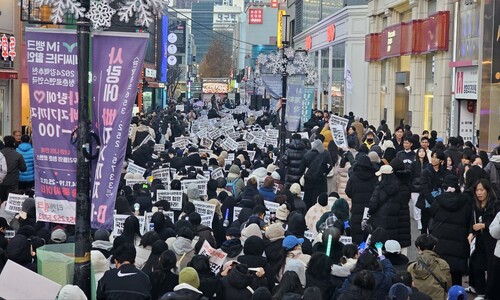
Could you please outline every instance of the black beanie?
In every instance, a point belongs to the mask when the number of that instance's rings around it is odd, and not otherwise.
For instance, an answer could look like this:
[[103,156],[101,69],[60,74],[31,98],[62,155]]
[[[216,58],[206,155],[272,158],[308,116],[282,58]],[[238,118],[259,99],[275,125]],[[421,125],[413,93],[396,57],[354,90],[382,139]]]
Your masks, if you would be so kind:
[[328,195],[325,193],[321,193],[318,197],[317,201],[318,203],[319,204],[324,207],[328,205]]
[[260,238],[256,236],[252,236],[245,240],[244,245],[244,254],[247,255],[252,255],[261,256],[264,251],[264,241]]

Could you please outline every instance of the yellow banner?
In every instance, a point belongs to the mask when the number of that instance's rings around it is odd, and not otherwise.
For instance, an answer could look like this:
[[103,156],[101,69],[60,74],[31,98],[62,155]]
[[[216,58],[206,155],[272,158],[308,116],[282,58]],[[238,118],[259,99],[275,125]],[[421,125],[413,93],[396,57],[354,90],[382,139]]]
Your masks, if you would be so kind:
[[284,10],[278,10],[277,32],[276,43],[277,41],[277,48],[282,48],[283,28],[283,17],[286,13],[286,11]]

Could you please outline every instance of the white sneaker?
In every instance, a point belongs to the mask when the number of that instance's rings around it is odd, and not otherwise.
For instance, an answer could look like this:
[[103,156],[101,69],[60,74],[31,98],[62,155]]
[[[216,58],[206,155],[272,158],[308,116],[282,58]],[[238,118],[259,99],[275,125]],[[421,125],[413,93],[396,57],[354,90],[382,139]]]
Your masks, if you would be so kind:
[[484,296],[485,298],[485,295],[478,295],[478,296],[473,299],[476,300],[485,300]]
[[417,220],[417,229],[420,230],[422,229],[422,225],[421,220]]

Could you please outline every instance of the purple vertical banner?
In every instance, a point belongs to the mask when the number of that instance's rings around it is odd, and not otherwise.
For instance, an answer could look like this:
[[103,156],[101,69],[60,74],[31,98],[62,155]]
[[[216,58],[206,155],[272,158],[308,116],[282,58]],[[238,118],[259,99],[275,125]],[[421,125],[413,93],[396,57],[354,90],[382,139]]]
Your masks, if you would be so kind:
[[295,132],[299,131],[301,120],[302,108],[302,104],[304,96],[304,92],[305,76],[301,75],[294,75],[288,77],[287,84],[287,91],[286,98],[287,96],[286,109],[286,128],[288,131]]
[[132,112],[137,92],[137,87],[143,64],[148,40],[148,34],[134,33],[103,32],[93,35],[92,44],[92,120],[93,128],[99,137],[101,144],[100,152],[93,164],[92,183],[92,205],[91,222],[92,228],[98,229],[102,228],[113,229],[113,213],[122,166],[125,156],[128,134]]
[[26,28],[27,61],[30,99],[30,113],[33,131],[33,142],[35,161],[35,189],[36,217],[37,221],[67,224],[75,224],[76,188],[76,160],[77,154],[75,145],[71,142],[72,132],[77,127],[78,115],[77,47],[76,34],[74,30]]

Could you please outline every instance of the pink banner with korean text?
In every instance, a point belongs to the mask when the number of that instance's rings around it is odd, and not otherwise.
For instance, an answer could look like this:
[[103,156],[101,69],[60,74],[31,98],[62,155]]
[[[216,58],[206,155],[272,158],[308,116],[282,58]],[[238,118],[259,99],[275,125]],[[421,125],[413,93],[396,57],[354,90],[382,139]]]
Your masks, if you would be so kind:
[[37,221],[67,224],[75,224],[76,174],[76,147],[71,141],[72,133],[77,126],[78,116],[78,91],[77,70],[78,66],[76,32],[72,30],[26,28],[26,38],[27,60],[30,96],[30,110],[33,132],[32,136],[35,158],[35,190],[36,212]]
[[92,65],[92,127],[99,137],[101,144],[99,155],[97,159],[93,161],[92,175],[92,201],[91,224],[92,228],[99,229],[103,228],[108,229],[113,229],[113,213],[123,161],[124,161],[132,112],[137,92],[137,88],[144,60],[149,35],[140,33],[102,32],[93,34],[92,41],[93,52]]

